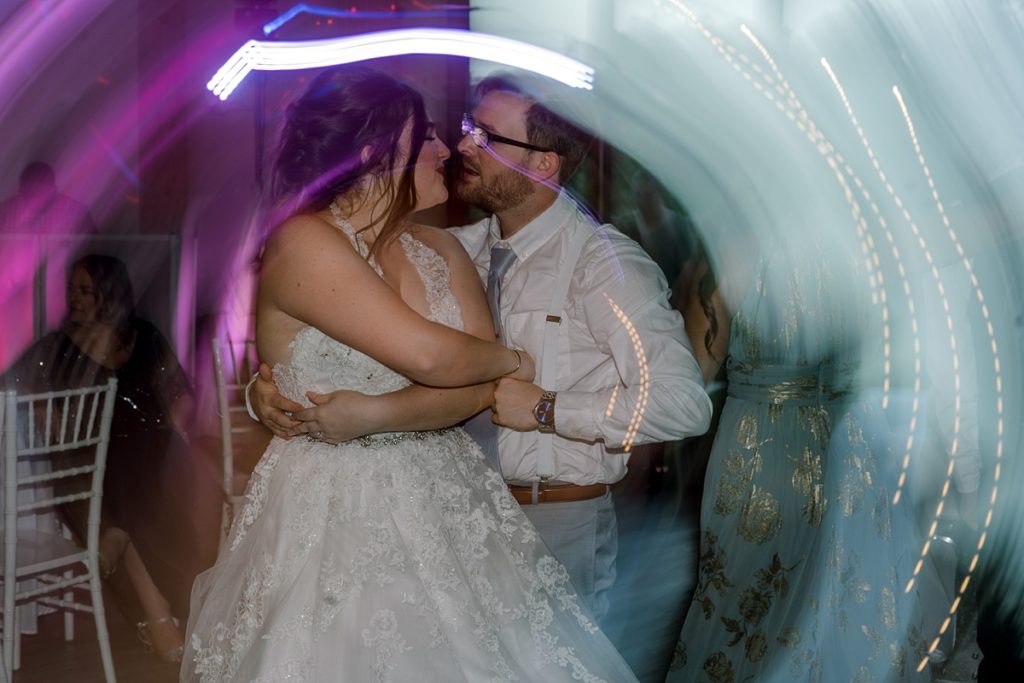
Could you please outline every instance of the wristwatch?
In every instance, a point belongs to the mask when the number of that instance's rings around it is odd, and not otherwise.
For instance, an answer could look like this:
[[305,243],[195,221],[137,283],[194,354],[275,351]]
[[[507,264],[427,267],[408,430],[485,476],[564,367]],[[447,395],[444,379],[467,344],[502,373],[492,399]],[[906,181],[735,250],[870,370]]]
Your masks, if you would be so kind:
[[533,414],[538,424],[539,431],[543,433],[555,433],[555,412],[556,392],[552,391],[544,391],[540,399],[533,408]]

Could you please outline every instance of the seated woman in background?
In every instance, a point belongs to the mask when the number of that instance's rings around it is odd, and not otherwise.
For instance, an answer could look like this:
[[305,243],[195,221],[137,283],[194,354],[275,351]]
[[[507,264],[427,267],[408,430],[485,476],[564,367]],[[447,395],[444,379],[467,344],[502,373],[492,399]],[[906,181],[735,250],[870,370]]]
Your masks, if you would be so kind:
[[[100,570],[122,614],[137,625],[140,639],[166,661],[180,661],[183,642],[178,620],[186,620],[190,588],[195,575],[213,560],[203,563],[198,524],[192,511],[191,460],[182,427],[188,423],[194,404],[190,386],[168,343],[153,324],[135,316],[133,291],[124,262],[107,255],[87,255],[74,262],[69,270],[66,317],[59,329],[38,340],[6,373],[6,385],[23,393],[99,384],[117,376],[118,384],[104,482],[100,545]],[[63,506],[61,515],[80,540],[86,536],[87,508],[81,501]]]

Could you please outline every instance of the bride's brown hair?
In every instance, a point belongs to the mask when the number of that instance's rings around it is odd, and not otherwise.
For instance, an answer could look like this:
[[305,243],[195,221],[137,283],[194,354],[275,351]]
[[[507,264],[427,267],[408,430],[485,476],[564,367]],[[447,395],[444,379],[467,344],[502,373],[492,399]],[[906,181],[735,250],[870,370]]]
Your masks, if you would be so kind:
[[[414,89],[386,74],[366,67],[348,65],[325,70],[311,82],[304,93],[287,108],[274,167],[273,196],[288,215],[321,211],[339,196],[354,199],[367,176],[380,185],[382,196],[390,199],[390,207],[366,229],[383,222],[374,249],[398,234],[404,220],[415,208],[417,199],[414,182],[415,166],[429,127],[422,96]],[[411,120],[412,132],[408,159],[395,180],[400,154],[399,142],[406,125]],[[363,149],[370,150],[364,160]]]

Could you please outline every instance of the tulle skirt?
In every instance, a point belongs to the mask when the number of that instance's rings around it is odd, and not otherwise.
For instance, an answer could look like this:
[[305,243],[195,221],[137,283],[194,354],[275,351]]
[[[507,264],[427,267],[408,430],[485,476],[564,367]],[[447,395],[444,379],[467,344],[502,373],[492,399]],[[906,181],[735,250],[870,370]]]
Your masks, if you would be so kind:
[[496,472],[487,465],[478,447],[460,428],[434,432],[382,435],[334,446],[299,438],[273,441],[254,472],[241,510],[218,563],[198,578],[193,592],[182,681],[570,681],[633,681],[635,677],[580,604],[563,567],[549,554]]

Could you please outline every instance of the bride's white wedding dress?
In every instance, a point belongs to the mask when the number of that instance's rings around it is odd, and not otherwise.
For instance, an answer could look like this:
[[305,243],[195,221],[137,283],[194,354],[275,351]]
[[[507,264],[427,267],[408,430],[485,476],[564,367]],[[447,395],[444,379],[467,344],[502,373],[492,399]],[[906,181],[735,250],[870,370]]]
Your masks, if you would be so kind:
[[[196,579],[181,681],[283,682],[455,681],[636,681],[626,664],[580,606],[563,567],[550,555],[502,481],[461,427],[444,430],[373,435],[335,446],[302,438],[273,440],[252,475],[244,504],[217,565]],[[273,369],[281,393],[308,406],[305,391],[325,392],[342,388],[377,394],[404,388],[410,381],[372,359],[308,326],[294,337],[290,362]],[[425,282],[432,320],[461,329],[463,316],[450,287],[446,261],[423,243],[404,233],[400,243]]]

